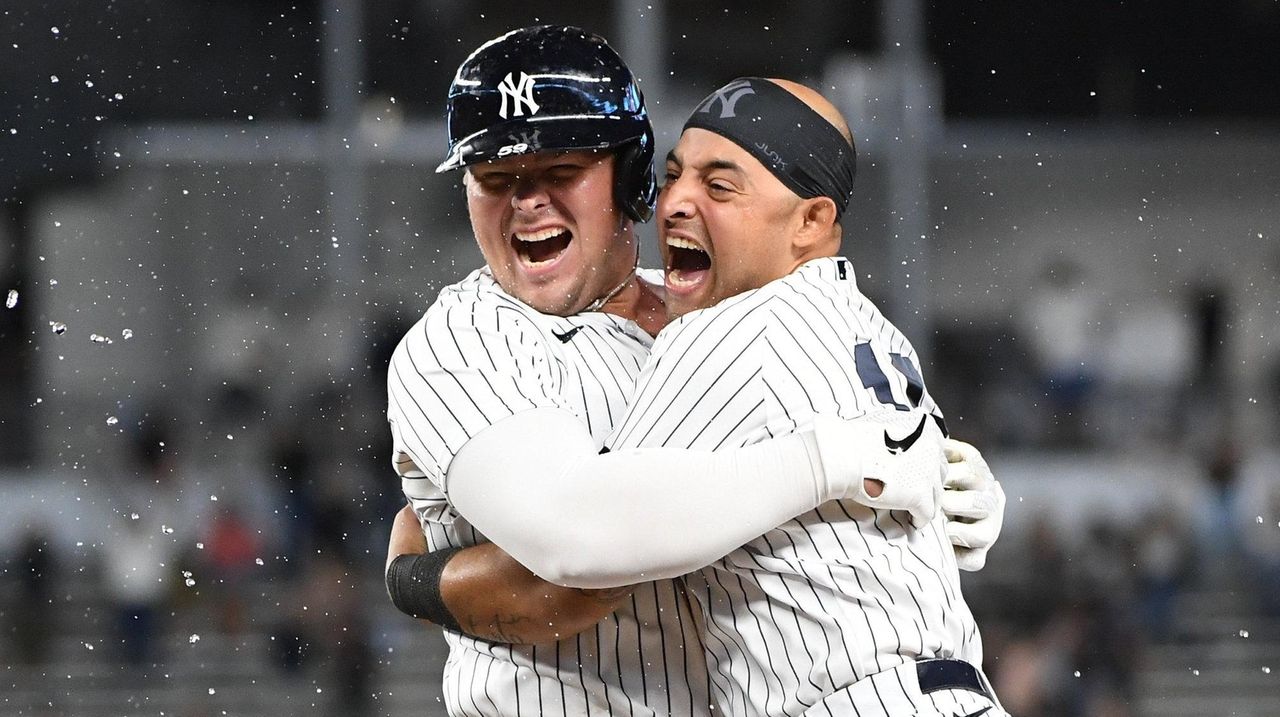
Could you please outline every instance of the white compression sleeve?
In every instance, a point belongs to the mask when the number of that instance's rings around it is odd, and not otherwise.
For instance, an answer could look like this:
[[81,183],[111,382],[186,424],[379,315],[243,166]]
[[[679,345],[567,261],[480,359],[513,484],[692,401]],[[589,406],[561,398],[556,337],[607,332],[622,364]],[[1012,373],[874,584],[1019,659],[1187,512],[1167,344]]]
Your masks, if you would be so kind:
[[823,473],[815,439],[810,432],[794,434],[742,448],[714,452],[668,448],[628,449],[599,455],[582,421],[564,410],[545,408],[526,411],[497,422],[470,439],[454,457],[447,474],[447,493],[456,510],[487,537],[543,579],[565,586],[592,588],[612,587],[677,576],[701,568],[780,524],[840,494]]

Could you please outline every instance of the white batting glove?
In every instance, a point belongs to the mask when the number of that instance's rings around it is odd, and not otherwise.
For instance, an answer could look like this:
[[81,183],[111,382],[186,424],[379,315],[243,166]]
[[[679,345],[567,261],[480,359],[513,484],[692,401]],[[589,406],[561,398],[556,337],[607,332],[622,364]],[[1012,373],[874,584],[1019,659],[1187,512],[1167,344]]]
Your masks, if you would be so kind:
[[[831,497],[849,499],[871,508],[909,511],[913,527],[921,528],[933,519],[942,496],[946,461],[941,430],[931,415],[922,411],[882,411],[851,420],[820,416],[814,418],[814,433]],[[884,487],[879,495],[873,498],[867,491],[865,478],[877,481]]]
[[1002,488],[978,450],[970,444],[946,438],[944,448],[948,463],[946,471],[945,490],[941,500],[942,508],[946,520],[945,529],[954,549],[958,567],[969,572],[980,570],[985,564],[988,550],[996,542],[1002,527],[1006,498]]

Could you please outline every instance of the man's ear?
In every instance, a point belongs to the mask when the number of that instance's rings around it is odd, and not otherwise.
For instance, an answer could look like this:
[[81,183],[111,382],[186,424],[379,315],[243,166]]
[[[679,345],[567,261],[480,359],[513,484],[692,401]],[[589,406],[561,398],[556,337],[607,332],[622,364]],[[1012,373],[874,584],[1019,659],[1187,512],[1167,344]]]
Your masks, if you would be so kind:
[[829,240],[833,234],[833,229],[836,224],[836,209],[834,201],[828,197],[820,196],[802,200],[800,220],[800,225],[796,236],[795,247],[801,251],[813,248],[816,244]]

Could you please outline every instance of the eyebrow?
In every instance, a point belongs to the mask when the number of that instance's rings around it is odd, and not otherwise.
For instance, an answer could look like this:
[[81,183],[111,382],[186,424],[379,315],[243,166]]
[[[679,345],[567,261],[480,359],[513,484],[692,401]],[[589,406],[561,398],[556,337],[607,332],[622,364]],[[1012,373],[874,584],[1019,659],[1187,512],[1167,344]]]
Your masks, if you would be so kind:
[[[737,163],[726,159],[712,159],[699,166],[698,169],[704,172],[711,170],[724,170],[733,171],[741,174],[745,174],[743,167]],[[666,161],[684,167],[683,163],[673,148],[667,155]]]
[[701,167],[702,171],[711,170],[715,170],[719,169],[732,171],[740,173],[745,173],[741,165],[729,160],[723,159],[714,159],[704,163]]

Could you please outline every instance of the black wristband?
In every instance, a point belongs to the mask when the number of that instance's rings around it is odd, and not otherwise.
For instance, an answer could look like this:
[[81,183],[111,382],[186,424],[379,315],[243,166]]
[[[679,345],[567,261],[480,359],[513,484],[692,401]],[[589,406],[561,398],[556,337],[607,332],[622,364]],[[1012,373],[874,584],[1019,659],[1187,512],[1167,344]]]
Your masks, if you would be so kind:
[[409,554],[397,556],[388,567],[386,573],[386,587],[392,602],[401,612],[416,618],[425,619],[456,632],[462,632],[458,623],[443,601],[440,590],[441,575],[448,561],[463,548],[451,547],[423,554]]

